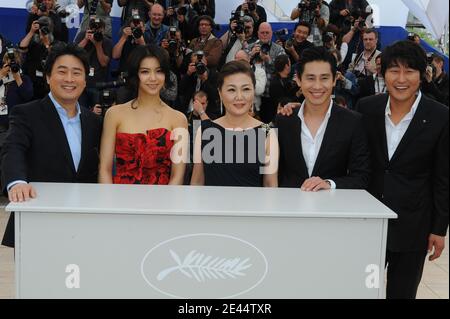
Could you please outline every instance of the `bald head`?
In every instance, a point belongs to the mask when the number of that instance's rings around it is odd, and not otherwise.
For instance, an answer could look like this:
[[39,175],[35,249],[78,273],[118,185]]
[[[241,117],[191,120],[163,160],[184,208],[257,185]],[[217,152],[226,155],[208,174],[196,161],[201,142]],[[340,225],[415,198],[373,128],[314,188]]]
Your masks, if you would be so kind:
[[236,53],[235,58],[235,60],[238,61],[245,61],[249,63],[251,62],[249,54],[245,51],[244,50],[240,50]]
[[258,36],[259,40],[263,43],[270,43],[272,39],[273,35],[273,31],[271,26],[269,23],[265,22],[261,24],[258,31]]
[[155,27],[159,27],[161,25],[164,18],[164,8],[159,4],[153,4],[151,8],[149,13],[152,25]]

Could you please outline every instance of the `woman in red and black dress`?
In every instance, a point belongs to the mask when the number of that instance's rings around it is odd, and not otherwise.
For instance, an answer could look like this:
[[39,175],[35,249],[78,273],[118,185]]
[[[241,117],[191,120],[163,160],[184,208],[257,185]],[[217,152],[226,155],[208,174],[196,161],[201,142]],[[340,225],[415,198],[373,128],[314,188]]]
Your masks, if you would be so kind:
[[[181,113],[172,109],[161,100],[160,92],[165,85],[169,85],[169,63],[168,58],[163,49],[155,46],[137,47],[130,56],[129,77],[129,84],[136,94],[137,98],[125,104],[113,106],[107,112],[105,118],[101,144],[99,174],[99,183],[130,184],[179,185],[183,183],[186,159],[184,154],[188,153],[187,149],[189,140],[186,117]],[[113,174],[114,158],[115,165]]]

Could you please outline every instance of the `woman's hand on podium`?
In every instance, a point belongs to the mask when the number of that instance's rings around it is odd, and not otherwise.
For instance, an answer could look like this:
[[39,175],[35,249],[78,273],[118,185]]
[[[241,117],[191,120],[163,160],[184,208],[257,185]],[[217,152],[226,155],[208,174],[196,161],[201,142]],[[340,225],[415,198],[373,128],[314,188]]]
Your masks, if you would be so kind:
[[13,186],[8,192],[8,196],[10,201],[13,202],[24,202],[36,197],[36,192],[32,185],[23,183],[21,183]]

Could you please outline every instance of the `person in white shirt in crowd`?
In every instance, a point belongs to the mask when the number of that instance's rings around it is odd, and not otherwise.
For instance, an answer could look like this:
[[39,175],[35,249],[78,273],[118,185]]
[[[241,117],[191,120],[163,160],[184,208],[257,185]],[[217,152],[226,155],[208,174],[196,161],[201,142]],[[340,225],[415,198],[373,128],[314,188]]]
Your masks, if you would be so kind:
[[259,40],[249,47],[250,57],[253,64],[258,63],[262,63],[262,66],[266,73],[267,77],[267,81],[265,91],[262,97],[261,110],[261,120],[265,123],[269,123],[275,118],[277,106],[276,105],[272,105],[269,93],[270,83],[275,71],[274,62],[277,56],[286,54],[284,48],[272,41],[273,33],[272,26],[268,23],[262,23],[259,28],[258,35]]
[[[256,80],[255,91],[255,98],[254,107],[251,112],[256,116],[259,117],[259,115],[261,104],[261,97],[265,91],[267,80],[267,76],[265,71],[261,63],[256,63],[252,65],[253,72],[254,70]],[[245,61],[251,64],[250,56],[245,50],[241,50],[236,53],[235,58],[236,61]]]

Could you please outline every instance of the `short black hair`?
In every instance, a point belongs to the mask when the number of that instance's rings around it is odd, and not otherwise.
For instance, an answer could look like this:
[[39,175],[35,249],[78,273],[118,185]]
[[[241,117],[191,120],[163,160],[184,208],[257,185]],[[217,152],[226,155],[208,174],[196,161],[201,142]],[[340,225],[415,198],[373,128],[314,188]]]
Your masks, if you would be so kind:
[[47,76],[51,75],[53,67],[57,59],[62,56],[67,55],[73,56],[78,59],[79,59],[83,66],[87,78],[90,70],[88,56],[85,50],[77,45],[72,43],[67,44],[62,42],[58,42],[52,46],[46,60],[44,71]]
[[276,57],[274,62],[275,72],[278,73],[282,72],[289,63],[290,61],[289,56],[283,54]]
[[413,69],[419,71],[423,80],[425,77],[427,65],[427,56],[425,52],[420,45],[408,40],[402,40],[404,41],[399,41],[385,48],[381,55],[382,64],[381,69],[382,75],[385,76],[387,69],[401,65],[403,65]]
[[325,47],[321,46],[322,47],[312,47],[307,49],[302,52],[301,56],[300,61],[297,65],[296,71],[299,78],[301,78],[304,72],[306,63],[317,62],[325,62],[330,64],[331,71],[333,76],[333,79],[336,78],[337,68],[337,61],[334,55]]
[[225,79],[226,78],[233,75],[238,74],[244,74],[249,76],[252,80],[253,85],[255,88],[256,84],[256,79],[255,74],[252,69],[250,64],[248,62],[242,61],[232,61],[224,65],[219,74],[218,79],[218,88],[219,90],[223,87]]
[[129,89],[133,92],[134,96],[137,96],[140,82],[139,77],[139,71],[142,61],[146,58],[154,58],[158,60],[161,69],[165,75],[165,83],[166,87],[172,87],[172,83],[170,80],[170,63],[168,54],[165,50],[158,46],[151,44],[153,45],[141,46],[137,46],[132,52],[129,57],[127,61],[128,69],[128,79],[127,84]]
[[312,34],[311,33],[311,28],[312,28],[311,24],[305,21],[300,21],[302,22],[297,23],[294,28],[294,32],[296,31],[298,27],[303,26],[307,28],[308,28],[308,35]]

